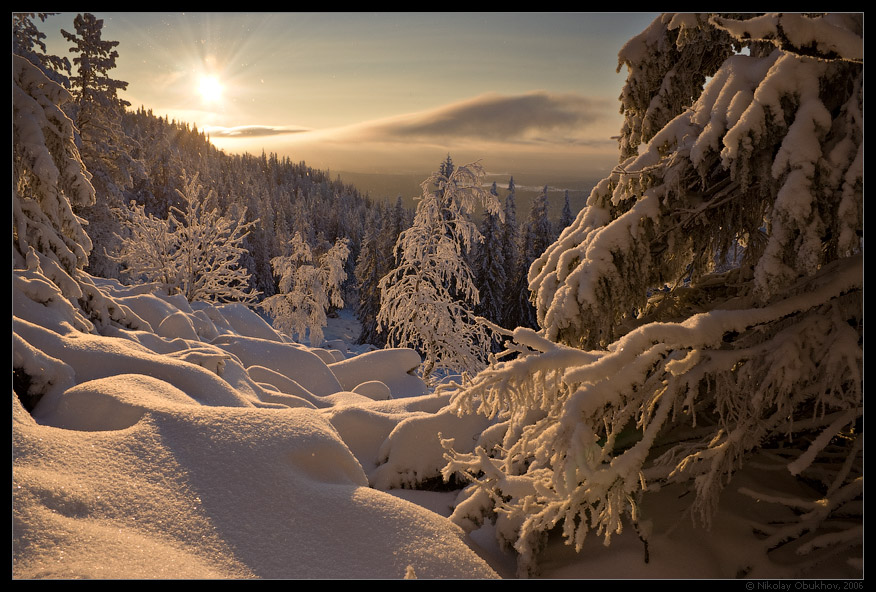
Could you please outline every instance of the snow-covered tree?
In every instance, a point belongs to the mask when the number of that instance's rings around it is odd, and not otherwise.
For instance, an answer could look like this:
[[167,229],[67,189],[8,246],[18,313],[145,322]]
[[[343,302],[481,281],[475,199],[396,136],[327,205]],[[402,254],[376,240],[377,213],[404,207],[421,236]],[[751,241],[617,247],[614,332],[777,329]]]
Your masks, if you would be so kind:
[[502,227],[503,231],[502,249],[505,268],[506,293],[503,308],[502,320],[499,324],[504,327],[516,327],[522,325],[525,316],[524,312],[530,305],[528,295],[528,291],[524,292],[524,288],[527,278],[522,259],[520,245],[520,230],[516,212],[516,186],[512,176],[509,183],[503,209],[504,219]]
[[355,274],[358,290],[358,305],[356,309],[357,317],[360,323],[361,331],[358,339],[359,343],[371,343],[378,346],[379,339],[376,317],[379,310],[379,282],[383,274],[381,262],[384,256],[380,251],[377,242],[377,232],[372,228],[366,231],[355,269]]
[[524,255],[526,259],[530,263],[540,256],[553,241],[554,234],[548,211],[548,186],[544,186],[541,192],[534,198],[524,232]]
[[410,225],[408,214],[400,195],[393,206],[378,204],[374,209],[371,222],[362,241],[355,271],[359,302],[357,308],[357,315],[362,329],[357,342],[361,344],[370,344],[381,347],[386,345],[386,333],[380,330],[377,320],[377,315],[380,309],[380,280],[395,267],[394,249],[398,238],[404,229]]
[[13,13],[13,54],[24,57],[40,68],[46,76],[62,86],[69,87],[70,81],[68,77],[71,68],[70,61],[66,58],[46,53],[45,34],[39,30],[33,19],[38,18],[42,23],[53,13]]
[[537,327],[536,312],[530,301],[530,288],[529,283],[532,279],[530,267],[535,260],[539,258],[554,240],[553,227],[548,216],[548,187],[546,184],[540,193],[534,198],[521,238],[521,255],[523,266],[522,277],[517,286],[521,303],[521,317],[518,326],[533,328]]
[[13,280],[16,292],[49,308],[61,308],[75,329],[90,332],[114,322],[124,322],[124,312],[96,286],[91,276],[84,272],[93,245],[81,220],[74,212],[73,207],[86,205],[94,201],[94,189],[76,146],[73,124],[61,108],[71,97],[68,91],[48,78],[41,70],[27,59],[13,54],[13,126],[12,161],[13,183]]
[[532,265],[530,276],[542,331],[516,330],[510,350],[519,355],[483,372],[453,398],[460,413],[476,409],[509,422],[505,438],[497,446],[454,456],[444,472],[468,475],[474,482],[459,501],[453,519],[469,527],[495,516],[498,534],[515,545],[522,574],[531,572],[548,531],[558,527],[578,550],[591,529],[609,539],[627,526],[647,540],[642,498],[664,486],[690,494],[690,517],[707,526],[717,510],[722,489],[737,471],[772,465],[796,480],[788,491],[740,490],[778,509],[770,523],[752,525],[763,539],[740,561],[739,570],[749,570],[777,547],[794,548],[800,571],[837,553],[862,552],[863,406],[863,15],[662,15],[623,48],[619,57],[629,76],[621,98],[624,117],[619,166],[595,188],[571,227]]
[[484,366],[489,350],[491,337],[486,326],[475,317],[474,308],[480,299],[465,255],[482,237],[471,217],[479,205],[489,212],[498,212],[498,201],[480,185],[484,172],[479,163],[455,167],[448,157],[439,170],[422,183],[423,194],[418,203],[412,226],[402,233],[396,245],[397,266],[380,281],[381,303],[378,319],[381,327],[387,334],[389,345],[416,347],[425,357],[421,372],[428,379],[434,370],[445,369],[474,373]]
[[569,191],[567,188],[564,193],[564,203],[559,222],[557,235],[560,233],[566,228],[571,225],[574,220],[574,215],[571,208]]
[[239,262],[246,250],[242,243],[255,222],[246,222],[245,210],[237,216],[221,214],[216,206],[211,189],[202,199],[203,188],[196,173],[184,183],[184,190],[176,190],[182,207],[172,207],[165,220],[145,212],[145,207],[132,202],[122,213],[127,231],[116,259],[124,265],[124,272],[135,281],[154,282],[171,294],[183,294],[189,302],[252,302],[259,294],[249,287],[250,274]]
[[[483,219],[480,229],[483,240],[476,250],[477,255],[474,262],[476,281],[480,299],[476,312],[492,322],[500,325],[503,321],[503,310],[507,288],[504,252],[502,247],[503,229],[499,213],[486,211],[483,215]],[[497,204],[499,202],[497,187],[494,182],[490,191]]]
[[92,245],[80,221],[71,209],[71,202],[86,205],[94,201],[94,191],[74,141],[73,123],[59,107],[71,98],[69,92],[51,81],[34,64],[22,57],[13,54],[13,252],[21,264],[31,249],[55,262],[64,273],[71,275],[85,266]]
[[311,247],[302,237],[298,232],[289,243],[290,255],[273,258],[271,262],[275,275],[279,278],[278,293],[263,300],[260,306],[273,316],[275,328],[303,341],[308,334],[311,346],[318,347],[323,342],[323,330],[327,323],[326,314],[331,307],[340,307],[344,305],[341,287],[347,276],[345,264],[350,252],[347,239],[338,239],[333,246],[315,260]]
[[72,43],[74,73],[70,78],[73,100],[69,104],[68,111],[78,130],[80,151],[84,162],[93,176],[92,181],[96,191],[95,203],[77,212],[89,222],[89,234],[98,246],[91,257],[89,268],[96,275],[115,276],[118,272],[117,265],[109,255],[118,248],[116,238],[119,222],[113,213],[125,203],[123,191],[133,186],[134,176],[143,176],[142,163],[132,157],[136,147],[130,137],[121,129],[121,117],[129,103],[118,96],[118,92],[127,88],[127,82],[116,80],[109,75],[116,66],[118,42],[102,39],[103,21],[86,12],[74,18],[74,32],[60,30],[65,39]]

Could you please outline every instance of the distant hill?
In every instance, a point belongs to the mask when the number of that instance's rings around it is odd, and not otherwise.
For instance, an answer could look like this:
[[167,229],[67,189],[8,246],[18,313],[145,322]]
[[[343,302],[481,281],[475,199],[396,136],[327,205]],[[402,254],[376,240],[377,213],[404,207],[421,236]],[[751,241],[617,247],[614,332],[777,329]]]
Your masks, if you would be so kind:
[[[596,178],[576,178],[558,179],[540,176],[536,174],[526,174],[518,176],[513,174],[516,188],[518,220],[524,220],[533,198],[542,191],[544,185],[548,185],[550,213],[551,219],[558,219],[564,202],[564,192],[567,188],[570,193],[570,204],[575,214],[583,207],[591,190],[600,179]],[[395,201],[400,195],[405,205],[412,208],[416,205],[415,198],[420,196],[422,192],[420,184],[429,176],[430,172],[389,174],[342,171],[331,171],[331,178],[339,177],[343,183],[351,185],[363,194],[367,193],[374,200]],[[506,197],[510,174],[495,175],[488,174],[485,180],[488,184],[496,182],[499,196],[502,200]]]

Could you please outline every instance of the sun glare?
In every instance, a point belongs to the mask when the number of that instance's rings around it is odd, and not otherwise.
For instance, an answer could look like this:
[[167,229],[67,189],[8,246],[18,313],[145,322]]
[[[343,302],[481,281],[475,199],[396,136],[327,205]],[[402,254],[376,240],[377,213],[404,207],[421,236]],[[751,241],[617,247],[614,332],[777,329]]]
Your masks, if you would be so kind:
[[198,90],[203,101],[207,103],[215,103],[222,99],[223,87],[219,79],[215,76],[206,75],[201,77],[199,81]]

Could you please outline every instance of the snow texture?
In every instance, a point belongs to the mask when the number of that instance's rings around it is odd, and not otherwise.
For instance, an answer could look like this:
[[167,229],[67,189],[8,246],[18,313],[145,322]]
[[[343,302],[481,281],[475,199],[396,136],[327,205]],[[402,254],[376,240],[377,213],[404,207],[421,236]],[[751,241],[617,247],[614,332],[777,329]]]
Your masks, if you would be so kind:
[[[113,294],[146,329],[119,330],[112,336],[72,331],[61,313],[31,321],[43,306],[30,307],[27,292],[17,291],[15,300],[13,367],[34,378],[29,390],[42,396],[30,414],[13,395],[14,578],[402,578],[412,570],[420,578],[491,578],[497,575],[464,541],[462,531],[443,516],[370,486],[368,471],[376,469],[379,449],[392,430],[412,416],[433,415],[448,399],[426,397],[423,383],[413,375],[420,357],[410,350],[377,351],[332,364],[338,375],[312,349],[285,341],[278,333],[266,339],[264,321],[233,306],[209,306],[193,312],[183,300],[147,294]],[[393,464],[384,462],[383,473],[393,473]],[[152,324],[162,327],[158,334],[148,330]],[[101,286],[110,296],[112,282]],[[198,332],[216,337],[199,339]]]

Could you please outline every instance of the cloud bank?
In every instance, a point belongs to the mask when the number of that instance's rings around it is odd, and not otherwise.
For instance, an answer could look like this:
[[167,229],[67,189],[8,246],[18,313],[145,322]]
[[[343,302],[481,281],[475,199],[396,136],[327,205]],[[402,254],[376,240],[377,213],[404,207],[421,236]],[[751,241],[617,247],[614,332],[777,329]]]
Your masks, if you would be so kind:
[[323,130],[306,130],[296,126],[257,125],[218,129],[210,132],[211,139],[223,149],[257,152],[263,149],[302,157],[315,166],[344,170],[362,170],[365,165],[371,170],[393,166],[419,167],[421,161],[436,164],[448,153],[465,158],[469,155],[491,161],[511,159],[516,165],[576,167],[583,161],[599,160],[600,166],[616,157],[617,143],[610,137],[618,132],[620,119],[611,101],[596,99],[579,94],[537,91],[519,95],[508,96],[489,93],[426,111]]
[[571,93],[558,94],[539,91],[521,95],[509,96],[486,94],[424,112],[399,116],[388,119],[368,122],[335,130],[333,136],[372,141],[445,141],[449,139],[459,139],[498,142],[527,143],[531,142],[563,144],[587,142],[587,131],[606,117],[610,110],[609,102]]

